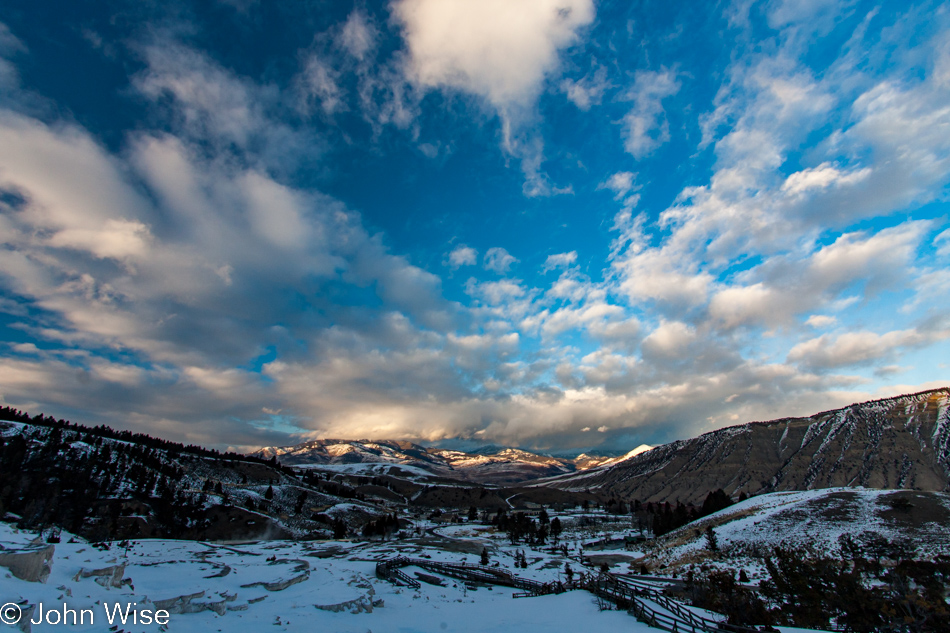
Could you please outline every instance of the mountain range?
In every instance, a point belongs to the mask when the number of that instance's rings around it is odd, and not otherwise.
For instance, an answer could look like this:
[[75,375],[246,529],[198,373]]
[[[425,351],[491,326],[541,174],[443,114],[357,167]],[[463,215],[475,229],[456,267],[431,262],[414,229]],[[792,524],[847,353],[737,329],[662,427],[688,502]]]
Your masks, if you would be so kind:
[[700,503],[711,490],[722,489],[732,496],[847,486],[885,489],[948,490],[950,473],[950,387],[862,403],[813,415],[737,425],[657,447],[641,446],[620,457],[580,455],[572,459],[535,454],[521,449],[493,447],[488,454],[426,447],[403,441],[316,440],[293,446],[264,448],[253,455],[266,459],[276,457],[283,465],[337,468],[350,464],[349,473],[383,464],[473,483],[496,485],[516,484],[573,491],[595,491],[599,496],[658,501]]
[[376,465],[392,465],[405,474],[417,468],[434,476],[485,484],[503,485],[583,471],[591,468],[608,466],[619,463],[653,448],[645,444],[620,457],[598,456],[582,454],[572,459],[538,454],[515,448],[491,447],[472,452],[426,447],[406,441],[390,440],[344,440],[322,439],[284,447],[267,447],[253,453],[254,457],[269,459],[275,457],[285,466],[347,466],[349,472],[359,471],[380,472]]

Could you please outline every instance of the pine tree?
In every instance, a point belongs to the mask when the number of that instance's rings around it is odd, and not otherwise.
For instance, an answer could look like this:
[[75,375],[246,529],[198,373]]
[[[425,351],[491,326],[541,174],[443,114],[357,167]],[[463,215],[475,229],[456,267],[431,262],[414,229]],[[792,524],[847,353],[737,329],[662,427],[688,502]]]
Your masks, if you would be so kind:
[[705,532],[706,544],[706,548],[711,551],[714,552],[718,551],[718,541],[717,536],[712,526],[707,526]]
[[554,539],[556,545],[562,532],[562,525],[560,520],[557,516],[551,521],[550,528],[550,534]]

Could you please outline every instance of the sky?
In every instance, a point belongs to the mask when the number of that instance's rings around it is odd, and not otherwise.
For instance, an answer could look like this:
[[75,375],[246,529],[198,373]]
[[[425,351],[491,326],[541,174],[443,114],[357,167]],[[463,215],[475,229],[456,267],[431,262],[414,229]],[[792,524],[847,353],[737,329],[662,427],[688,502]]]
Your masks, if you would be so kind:
[[854,402],[950,385],[950,7],[941,1],[737,0],[684,5],[667,1],[521,0],[262,1],[101,0],[96,2],[5,0],[0,7],[0,383],[1,404],[91,424],[101,423],[190,443],[244,450],[317,438],[407,439],[446,446],[507,445],[560,454],[662,443],[743,422],[814,413]]

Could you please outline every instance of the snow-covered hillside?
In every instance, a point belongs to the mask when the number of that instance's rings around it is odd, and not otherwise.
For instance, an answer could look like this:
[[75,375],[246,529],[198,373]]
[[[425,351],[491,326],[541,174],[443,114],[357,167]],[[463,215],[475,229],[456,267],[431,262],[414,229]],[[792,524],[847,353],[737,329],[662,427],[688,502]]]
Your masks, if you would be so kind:
[[107,437],[93,429],[45,426],[0,420],[0,510],[15,513],[20,524],[30,526],[57,525],[95,539],[166,537],[205,539],[279,538],[332,536],[336,532],[361,529],[365,522],[388,511],[363,502],[357,492],[345,485],[311,477],[300,477],[273,464],[240,456],[222,456],[151,446],[145,441],[128,441]]
[[746,424],[717,430],[696,437],[667,444],[629,458],[613,466],[557,477],[544,484],[568,490],[595,489],[607,495],[651,501],[678,500],[699,503],[709,491],[721,488],[733,496],[785,490],[803,490],[841,486],[858,486],[885,489],[947,490],[950,483],[950,389],[946,388],[858,404],[804,418],[791,418]]
[[[644,560],[654,569],[661,569],[668,574],[694,564],[716,564],[732,568],[747,568],[753,579],[764,576],[762,558],[778,547],[809,550],[816,555],[838,557],[850,541],[865,556],[876,558],[906,557],[924,560],[950,555],[950,494],[933,492],[874,490],[862,488],[832,488],[819,490],[771,493],[753,497],[689,524],[662,537],[653,544]],[[713,527],[718,543],[718,552],[710,551],[705,530]]]

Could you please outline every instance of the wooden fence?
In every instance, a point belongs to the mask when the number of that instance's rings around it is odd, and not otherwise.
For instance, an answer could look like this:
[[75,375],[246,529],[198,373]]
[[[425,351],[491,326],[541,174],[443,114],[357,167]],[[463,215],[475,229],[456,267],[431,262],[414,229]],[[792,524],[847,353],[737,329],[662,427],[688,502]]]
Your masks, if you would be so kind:
[[586,590],[630,613],[649,626],[674,633],[758,633],[757,629],[732,625],[698,615],[680,603],[664,595],[654,586],[636,579],[622,578],[609,573],[587,576],[585,580],[576,582],[553,582],[545,583],[517,576],[497,568],[459,563],[446,563],[400,556],[377,562],[376,575],[395,584],[419,589],[421,584],[400,570],[404,567],[414,566],[461,580],[510,587],[523,590],[515,593],[514,597],[540,596],[581,589]]

